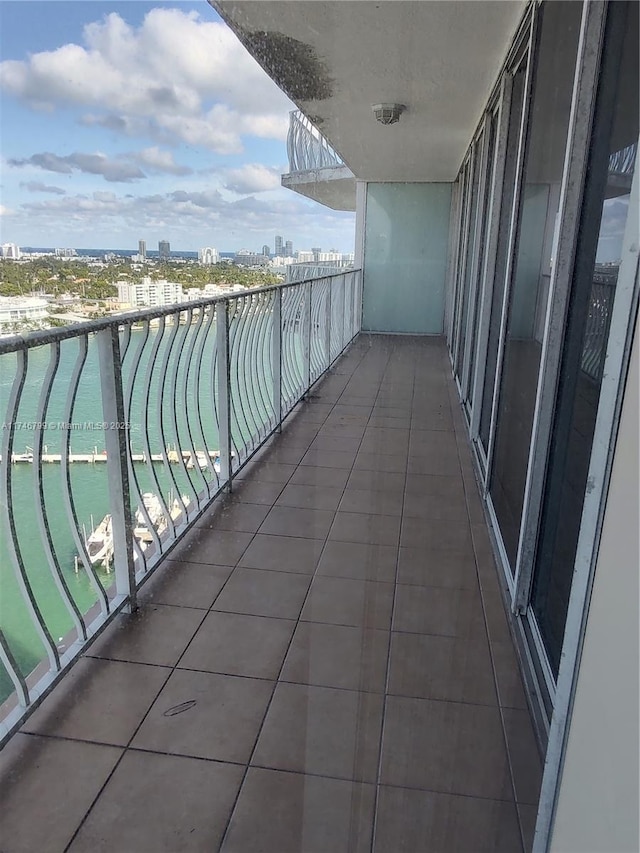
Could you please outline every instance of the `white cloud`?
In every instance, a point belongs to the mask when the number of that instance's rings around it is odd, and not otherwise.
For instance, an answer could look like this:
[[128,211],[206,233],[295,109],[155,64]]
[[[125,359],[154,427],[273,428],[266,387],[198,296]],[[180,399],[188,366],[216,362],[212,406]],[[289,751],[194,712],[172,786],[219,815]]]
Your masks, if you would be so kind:
[[12,158],[7,161],[10,166],[20,168],[30,166],[35,166],[47,171],[63,174],[71,174],[75,171],[89,174],[102,176],[107,182],[130,182],[146,177],[139,167],[122,159],[112,159],[101,153],[90,154],[79,152],[75,152],[66,156],[61,156],[48,152],[41,152],[22,159]]
[[290,103],[224,24],[202,20],[198,13],[166,8],[157,8],[150,11],[139,28],[132,28],[116,12],[84,27],[84,45],[68,44],[54,50],[33,54],[25,61],[9,60],[0,63],[0,85],[5,91],[37,108],[83,107],[92,111],[81,120],[86,124],[101,124],[129,135],[143,131],[164,134],[167,141],[182,141],[226,154],[240,151],[242,134],[281,139],[285,136]]
[[25,189],[29,192],[36,192],[60,195],[65,195],[67,191],[62,188],[51,185],[47,185],[38,181],[30,181],[28,182],[21,182],[20,187]]
[[0,205],[0,216],[6,216],[10,215],[14,213],[14,211],[7,207],[1,204]]
[[239,168],[227,171],[227,178],[226,187],[231,190],[240,194],[245,194],[270,190],[274,189],[280,186],[280,170],[267,167],[260,164],[247,164]]
[[[75,152],[69,155],[62,156],[49,152],[36,153],[27,158],[9,158],[6,162],[7,166],[15,168],[35,167],[50,172],[68,175],[77,172],[102,176],[106,181],[126,183],[146,178],[148,174],[168,174],[178,176],[192,175],[193,170],[176,162],[171,152],[153,146],[140,151],[124,153],[111,158],[101,153],[90,153]],[[34,181],[20,183],[20,186],[32,192],[45,192],[55,194],[65,194],[65,190]]]
[[151,172],[172,174],[173,175],[187,175],[192,173],[192,169],[188,167],[179,165],[175,161],[172,153],[154,146],[142,150],[129,155],[131,159],[135,160],[144,166]]

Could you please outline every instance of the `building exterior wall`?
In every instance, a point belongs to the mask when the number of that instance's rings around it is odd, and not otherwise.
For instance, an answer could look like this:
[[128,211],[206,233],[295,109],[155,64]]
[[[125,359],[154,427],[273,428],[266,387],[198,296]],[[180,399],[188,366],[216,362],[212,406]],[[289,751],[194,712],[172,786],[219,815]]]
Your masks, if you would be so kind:
[[570,719],[564,767],[560,780],[558,802],[550,849],[554,853],[626,853],[640,849],[639,822],[639,672],[638,668],[639,626],[639,564],[638,519],[640,515],[638,488],[639,450],[640,325],[638,323],[613,462],[613,466],[577,682],[573,714]]
[[443,330],[444,296],[448,246],[451,185],[444,183],[368,183],[367,188],[366,215],[364,242],[363,328],[369,331],[420,334],[441,334]]

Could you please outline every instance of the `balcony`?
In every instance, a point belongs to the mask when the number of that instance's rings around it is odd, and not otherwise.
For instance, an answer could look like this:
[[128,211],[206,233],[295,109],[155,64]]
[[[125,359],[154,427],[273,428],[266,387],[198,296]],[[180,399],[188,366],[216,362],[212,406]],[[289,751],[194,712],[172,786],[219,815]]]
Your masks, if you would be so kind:
[[355,211],[355,176],[311,121],[299,110],[290,112],[290,122],[287,140],[287,148],[289,163],[289,173],[282,176],[282,185],[333,209]]
[[[192,525],[178,542],[160,538],[156,572],[136,570],[138,611],[111,616],[71,670],[9,742],[0,757],[4,809],[2,850],[271,851],[514,851],[530,849],[540,781],[540,761],[507,620],[445,342],[439,338],[359,334],[338,359],[340,345],[354,328],[345,323],[340,339],[329,338],[325,321],[350,293],[347,276],[331,281],[333,298],[316,282],[294,286],[290,300],[282,289],[280,353],[296,353],[294,332],[335,365],[307,394],[293,392],[281,433],[270,430],[253,451],[232,427],[226,486],[191,512]],[[231,326],[218,325],[218,337],[228,341],[232,365],[240,339],[237,312],[223,299]],[[323,371],[311,358],[311,383]],[[322,308],[308,315],[288,304]],[[169,334],[186,334],[187,325],[174,324]]]

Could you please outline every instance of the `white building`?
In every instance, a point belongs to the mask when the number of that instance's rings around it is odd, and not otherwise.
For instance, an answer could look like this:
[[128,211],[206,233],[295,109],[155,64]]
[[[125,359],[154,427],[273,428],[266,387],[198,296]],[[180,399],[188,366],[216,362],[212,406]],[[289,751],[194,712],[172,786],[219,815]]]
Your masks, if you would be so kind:
[[274,256],[269,263],[269,268],[279,268],[281,269],[295,263],[296,259],[290,256]]
[[211,265],[219,263],[219,253],[217,249],[209,247],[199,249],[198,254],[198,260],[201,265]]
[[149,277],[144,277],[141,282],[117,282],[118,298],[121,304],[127,304],[134,308],[143,307],[155,307],[175,304],[184,301],[184,296],[181,284],[164,280],[153,280]]
[[315,259],[313,251],[302,250],[297,252],[297,258],[298,262],[307,262],[305,263],[313,262]]
[[19,260],[21,257],[21,251],[19,246],[13,243],[4,243],[1,248],[2,254],[2,258],[8,259]]
[[232,284],[218,284],[210,283],[201,288],[190,288],[184,291],[184,301],[190,302],[229,294],[246,290],[244,286],[236,283]]
[[0,326],[28,321],[37,322],[47,318],[48,314],[47,310],[48,304],[46,300],[35,297],[0,297]]

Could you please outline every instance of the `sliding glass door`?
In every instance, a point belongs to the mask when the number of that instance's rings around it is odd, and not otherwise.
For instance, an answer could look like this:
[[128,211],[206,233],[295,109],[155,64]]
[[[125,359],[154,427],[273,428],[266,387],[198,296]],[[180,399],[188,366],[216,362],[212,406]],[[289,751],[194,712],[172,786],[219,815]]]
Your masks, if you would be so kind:
[[[625,239],[627,245],[634,235],[626,234],[632,184],[636,170],[639,124],[638,4],[617,2],[610,6],[599,92],[592,137],[573,279],[571,287],[558,386],[558,391],[531,592],[531,607],[553,676],[557,677],[584,503],[606,355]],[[614,334],[624,337],[627,328],[617,328]],[[634,270],[625,271],[626,276],[635,276]],[[623,323],[633,322],[633,318],[623,317]]]
[[501,197],[493,281],[491,291],[491,305],[488,323],[488,334],[481,402],[477,401],[481,406],[478,439],[485,461],[489,452],[496,373],[498,360],[510,231],[510,226],[516,183],[519,138],[525,99],[525,89],[527,70],[528,53],[525,51],[510,75],[510,100]]
[[556,1],[543,5],[541,10],[525,159],[507,310],[495,436],[490,477],[490,494],[510,570],[515,573],[529,458],[548,294],[572,95],[582,12],[581,3]]

